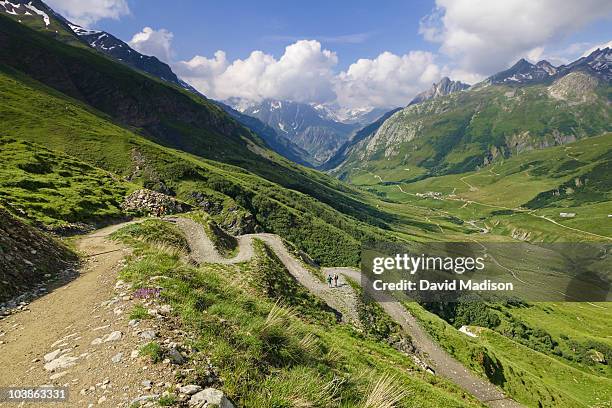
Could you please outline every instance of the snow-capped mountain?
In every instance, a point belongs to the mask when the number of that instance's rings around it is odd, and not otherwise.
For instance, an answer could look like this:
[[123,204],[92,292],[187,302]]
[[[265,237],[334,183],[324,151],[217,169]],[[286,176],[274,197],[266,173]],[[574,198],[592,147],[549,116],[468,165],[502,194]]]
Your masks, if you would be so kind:
[[336,103],[316,104],[314,103],[310,105],[320,113],[322,117],[337,122],[348,124],[353,124],[366,125],[375,121],[388,111],[388,108],[381,108],[365,107],[355,108],[341,107]]
[[281,136],[291,141],[308,153],[307,160],[313,165],[319,165],[329,158],[339,147],[351,137],[354,131],[362,126],[357,120],[351,123],[339,121],[334,111],[327,106],[287,101],[267,99],[260,102],[256,102],[235,98],[231,98],[225,102],[243,114],[257,118],[271,127]]
[[101,52],[136,69],[143,71],[158,78],[184,88],[194,93],[198,93],[194,88],[179,79],[168,65],[153,56],[144,55],[133,49],[126,43],[108,32],[84,28],[71,22],[39,0],[8,0],[0,2],[0,11],[12,16],[21,22],[38,25],[56,35],[61,34],[60,30],[65,31],[67,35],[72,34],[78,38],[72,40],[76,42],[80,41]]
[[556,67],[544,59],[535,64],[530,63],[524,59],[520,60],[510,68],[489,77],[483,82],[491,84],[527,84],[548,81],[564,76],[569,73],[579,70],[586,71],[606,81],[610,81],[612,77],[612,49],[608,47],[603,49],[597,49],[587,56],[581,58],[569,64]]
[[92,47],[101,52],[132,67],[152,75],[165,81],[173,83],[197,94],[196,90],[186,83],[178,78],[168,65],[154,56],[149,56],[142,54],[131,48],[128,44],[107,32],[87,29],[67,21],[66,21],[69,26],[76,35]]
[[51,16],[54,13],[44,3],[38,0],[7,0],[5,1],[0,1],[0,10],[10,15],[28,18],[35,18],[43,23],[45,27],[49,27],[51,24]]
[[608,82],[612,80],[612,48],[608,47],[602,49],[597,49],[587,56],[581,58],[567,65],[562,66],[558,68],[559,72],[564,74],[578,70],[585,70],[589,73],[594,75]]
[[451,80],[447,77],[443,77],[438,83],[434,83],[432,87],[416,95],[408,105],[413,105],[418,103],[438,97],[447,95],[451,93],[468,89],[470,85],[459,81],[455,81]]

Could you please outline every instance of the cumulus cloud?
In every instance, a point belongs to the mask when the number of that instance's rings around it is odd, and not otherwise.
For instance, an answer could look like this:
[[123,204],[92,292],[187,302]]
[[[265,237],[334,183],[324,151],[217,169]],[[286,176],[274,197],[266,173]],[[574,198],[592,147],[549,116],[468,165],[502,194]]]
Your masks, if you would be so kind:
[[561,5],[557,0],[513,0],[501,1],[479,0],[436,0],[436,8],[432,13],[421,20],[420,32],[427,40],[441,43],[441,51],[452,59],[461,69],[478,74],[490,74],[506,67],[519,58],[541,56],[546,45],[578,30],[590,22],[603,17],[609,18],[612,11],[612,3],[608,0],[585,0],[565,2]]
[[197,56],[188,61],[180,61],[173,66],[177,74],[205,94],[216,99],[224,99],[234,96],[254,100],[260,100],[265,98],[284,99],[306,102],[326,102],[335,98],[332,86],[334,75],[333,70],[338,61],[336,53],[323,49],[318,41],[310,40],[300,40],[286,47],[283,55],[278,59],[261,51],[254,51],[245,59],[238,59],[230,63],[223,51],[217,51],[213,58]]
[[144,27],[141,32],[136,33],[129,42],[129,45],[137,51],[146,55],[155,56],[161,60],[166,62],[170,62],[172,57],[172,50],[171,45],[173,37],[172,33],[165,29],[156,30],[150,27]]
[[441,69],[434,63],[434,55],[428,52],[418,51],[413,51],[407,54],[399,56],[389,52],[384,52],[374,59],[360,59],[354,63],[345,71],[340,73],[336,79],[335,90],[338,98],[338,102],[341,106],[356,107],[375,106],[380,107],[401,106],[405,105],[419,92],[428,87],[441,76]]
[[71,21],[75,23],[86,27],[90,26],[99,20],[106,18],[117,19],[124,15],[128,15],[130,11],[126,0],[47,0],[46,3],[56,11],[65,16]]

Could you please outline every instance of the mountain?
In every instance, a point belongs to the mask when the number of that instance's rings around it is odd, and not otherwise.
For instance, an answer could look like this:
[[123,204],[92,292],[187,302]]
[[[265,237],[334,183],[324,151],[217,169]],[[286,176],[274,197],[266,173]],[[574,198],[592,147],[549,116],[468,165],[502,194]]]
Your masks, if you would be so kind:
[[406,181],[438,175],[459,173],[472,170],[525,151],[563,144],[612,130],[609,118],[612,113],[609,97],[612,50],[608,48],[593,53],[570,64],[554,68],[544,61],[534,65],[522,59],[508,70],[496,74],[469,89],[410,105],[390,117],[373,133],[344,150],[346,159],[335,169],[334,174],[349,180],[365,168],[376,173],[402,168],[405,172],[395,172],[393,178]]
[[408,105],[413,105],[428,100],[453,93],[454,92],[461,91],[469,88],[470,85],[463,83],[459,81],[452,81],[447,77],[443,77],[438,83],[434,83],[431,88],[416,95],[411,101]]
[[581,58],[569,64],[556,67],[545,60],[540,61],[534,65],[524,59],[520,60],[510,68],[491,76],[484,81],[485,84],[529,84],[549,82],[576,71],[581,71],[586,72],[605,81],[611,81],[610,71],[612,64],[612,54],[609,47],[602,49],[597,49],[587,56]]
[[[390,218],[362,200],[360,192],[334,179],[286,160],[269,149],[259,137],[238,123],[215,104],[166,82],[151,77],[85,47],[69,45],[0,14],[0,117],[11,119],[0,121],[1,136],[26,141],[77,159],[111,176],[107,186],[100,186],[100,175],[92,170],[86,171],[98,184],[76,173],[82,165],[65,168],[53,164],[64,159],[46,159],[39,154],[29,159],[33,164],[8,161],[6,177],[2,177],[0,200],[10,211],[24,208],[36,221],[46,225],[74,221],[65,214],[78,214],[78,219],[97,219],[96,214],[105,214],[109,220],[116,215],[116,192],[138,185],[180,198],[198,207],[216,209],[223,222],[236,223],[245,218],[256,220],[262,229],[284,235],[321,262],[357,263],[359,244],[355,237],[367,237]],[[30,172],[15,180],[15,167],[24,166]],[[56,194],[70,196],[58,206]],[[337,251],[327,251],[332,245],[336,245]],[[57,173],[57,181],[50,176]]]
[[153,56],[144,55],[132,49],[129,45],[108,32],[86,29],[73,23],[67,22],[67,23],[74,33],[93,48],[105,54],[134,68],[145,72],[163,80],[191,90],[193,89],[178,78],[168,65]]
[[327,103],[325,104],[311,104],[312,107],[321,113],[322,117],[337,122],[348,124],[352,124],[364,126],[369,124],[375,121],[383,115],[390,109],[386,108],[374,108],[370,107],[356,108],[342,107],[335,103]]
[[521,59],[510,68],[493,75],[486,80],[487,83],[496,84],[518,84],[541,81],[549,78],[557,73],[557,69],[545,60],[541,61],[536,64],[533,64],[524,59]]
[[307,153],[306,160],[312,165],[317,166],[324,162],[345,142],[350,138],[352,133],[360,125],[339,122],[331,118],[327,110],[318,109],[309,104],[289,101],[284,101],[267,99],[260,102],[250,102],[242,100],[231,99],[227,102],[243,114],[257,118],[274,129],[278,135],[289,140]]
[[[354,146],[359,144],[364,140],[374,135],[387,119],[403,108],[397,108],[388,111],[383,114],[378,116],[375,120],[355,133],[354,137],[342,145],[324,164],[320,166],[320,170],[331,170],[340,165],[347,157],[354,148]],[[470,85],[457,81],[451,81],[448,77],[444,77],[437,83],[432,84],[431,88],[418,94],[411,101],[408,106],[413,105],[429,100],[448,95],[452,93],[468,89]]]
[[331,170],[342,163],[346,158],[352,147],[375,133],[386,120],[394,114],[403,108],[396,108],[384,114],[372,123],[368,125],[356,132],[352,139],[346,142],[324,163],[318,168],[324,171]]
[[287,138],[279,136],[276,130],[254,117],[244,114],[224,103],[217,101],[212,101],[215,103],[241,124],[255,133],[263,139],[269,147],[286,158],[296,163],[307,166],[311,166],[305,159],[309,154]]

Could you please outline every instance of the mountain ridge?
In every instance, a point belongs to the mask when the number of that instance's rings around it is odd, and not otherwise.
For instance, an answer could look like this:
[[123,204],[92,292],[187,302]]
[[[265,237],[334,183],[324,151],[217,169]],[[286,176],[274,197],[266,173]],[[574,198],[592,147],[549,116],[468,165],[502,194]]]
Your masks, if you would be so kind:
[[522,59],[509,69],[496,74],[469,89],[410,105],[391,116],[374,132],[344,150],[347,158],[332,172],[338,176],[350,179],[359,168],[384,169],[391,172],[394,167],[410,169],[404,173],[405,180],[414,180],[431,176],[469,171],[524,151],[562,144],[612,130],[609,122],[610,106],[608,92],[610,86],[612,49],[597,49],[588,55],[566,65],[555,67],[545,61],[534,64]]

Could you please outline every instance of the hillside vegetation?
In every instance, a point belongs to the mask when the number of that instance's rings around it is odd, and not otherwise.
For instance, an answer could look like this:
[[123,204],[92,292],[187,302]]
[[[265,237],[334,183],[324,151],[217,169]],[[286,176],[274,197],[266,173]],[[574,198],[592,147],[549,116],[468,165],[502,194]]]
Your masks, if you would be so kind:
[[609,85],[587,73],[578,71],[570,73],[551,84],[538,84],[526,86],[494,85],[481,85],[466,91],[458,92],[410,106],[396,113],[382,124],[376,133],[352,146],[345,161],[333,172],[341,178],[358,182],[359,170],[367,170],[379,174],[386,180],[409,182],[433,176],[464,173],[530,150],[563,144],[582,138],[601,134],[612,130],[610,123]]
[[151,231],[169,227],[157,220],[129,226],[115,233],[115,238],[135,247],[135,252],[121,273],[121,278],[132,284],[132,290],[149,287],[152,276],[161,290],[160,296],[176,310],[183,326],[197,335],[191,340],[192,358],[212,365],[190,374],[189,382],[199,383],[211,378],[206,372],[215,372],[212,386],[222,386],[227,395],[240,407],[277,407],[302,406],[333,407],[382,407],[389,402],[398,407],[465,407],[481,405],[470,396],[444,381],[417,370],[406,356],[368,335],[358,332],[350,326],[337,323],[334,315],[325,308],[323,303],[298,284],[272,252],[261,241],[256,244],[256,260],[236,265],[203,265],[198,268],[181,263],[182,246],[176,236],[180,231],[162,235],[154,243],[139,240]]
[[[14,186],[4,191],[3,201],[24,206],[24,200],[40,197],[40,203],[29,203],[26,210],[36,219],[50,226],[79,219],[95,221],[100,215],[119,216],[117,206],[121,192],[128,192],[132,185],[140,185],[172,195],[176,194],[183,200],[205,208],[215,208],[218,213],[238,212],[251,215],[262,228],[282,235],[293,242],[320,262],[357,265],[359,257],[360,240],[370,237],[384,236],[384,232],[357,219],[365,220],[381,226],[391,217],[378,212],[375,208],[351,197],[357,192],[344,187],[337,190],[327,187],[341,184],[316,172],[299,186],[301,190],[317,190],[316,196],[334,203],[334,208],[298,191],[288,189],[238,167],[207,160],[176,150],[163,147],[112,121],[108,116],[81,102],[47,87],[5,66],[0,73],[0,91],[3,102],[0,107],[0,131],[4,136],[41,145],[56,152],[45,154],[58,157],[53,159],[57,162],[64,160],[61,152],[89,165],[69,176],[60,165],[52,165],[51,172],[42,178],[49,182],[48,178],[61,177],[62,181],[56,180],[58,187],[65,186],[52,192],[42,184],[34,184],[24,190]],[[87,198],[75,196],[75,192],[87,186],[87,180],[94,178],[104,179],[108,186],[89,190],[94,204],[77,201]],[[299,171],[303,178],[310,170],[283,165],[282,161],[275,164],[277,177]],[[74,204],[61,210],[43,203],[53,203],[53,195]],[[19,174],[19,168],[9,160],[2,171]],[[66,211],[65,215],[53,213],[58,211]],[[53,41],[42,37],[39,41]],[[70,48],[60,43],[59,47]]]

